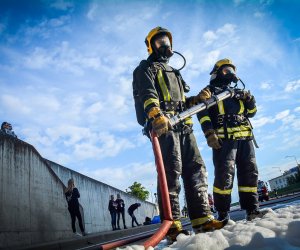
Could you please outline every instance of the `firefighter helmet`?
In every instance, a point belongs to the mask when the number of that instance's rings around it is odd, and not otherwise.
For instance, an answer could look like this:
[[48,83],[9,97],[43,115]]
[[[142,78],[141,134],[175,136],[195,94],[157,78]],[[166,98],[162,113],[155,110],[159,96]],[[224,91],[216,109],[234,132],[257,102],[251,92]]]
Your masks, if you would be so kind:
[[210,73],[210,75],[215,74],[213,73],[217,73],[218,70],[223,66],[228,65],[233,67],[234,71],[236,71],[236,67],[233,63],[232,60],[225,58],[226,59],[222,59],[216,62],[214,66],[214,67]]
[[151,44],[153,37],[157,35],[158,34],[165,33],[168,37],[170,41],[171,47],[172,49],[172,34],[166,29],[161,27],[158,27],[154,28],[150,31],[145,39],[145,41],[147,48],[148,53],[150,56],[153,52],[153,49]]

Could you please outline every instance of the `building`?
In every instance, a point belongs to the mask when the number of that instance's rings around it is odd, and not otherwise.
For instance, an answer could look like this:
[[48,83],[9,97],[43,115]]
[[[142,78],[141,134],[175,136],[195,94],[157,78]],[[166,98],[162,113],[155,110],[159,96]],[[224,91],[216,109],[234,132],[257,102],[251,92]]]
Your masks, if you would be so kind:
[[271,190],[277,189],[281,189],[287,186],[288,184],[288,177],[295,176],[298,172],[299,174],[299,169],[298,167],[294,167],[290,169],[285,171],[282,175],[274,178],[268,181],[270,186]]

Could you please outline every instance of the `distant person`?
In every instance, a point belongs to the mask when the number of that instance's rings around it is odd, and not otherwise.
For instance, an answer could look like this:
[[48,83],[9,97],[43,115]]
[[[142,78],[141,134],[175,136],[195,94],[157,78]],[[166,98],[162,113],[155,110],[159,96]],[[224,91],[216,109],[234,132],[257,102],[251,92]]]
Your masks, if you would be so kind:
[[123,198],[122,200],[120,194],[117,194],[117,200],[116,198],[117,206],[117,223],[119,231],[120,229],[120,218],[122,214],[122,217],[124,229],[127,229],[125,221],[125,204]]
[[110,197],[109,206],[108,204],[108,209],[110,213],[111,217],[111,221],[112,229],[113,231],[117,230],[116,224],[117,208],[118,204],[117,203],[114,199],[114,195],[111,195]]
[[7,122],[3,122],[1,126],[1,131],[4,135],[5,134],[15,137],[16,139],[17,137],[12,128],[12,125],[11,124]]
[[276,188],[274,188],[274,191],[273,189],[275,197],[278,198],[278,193]]
[[137,208],[141,206],[141,204],[139,203],[135,203],[131,205],[128,209],[128,214],[131,216],[132,220],[132,227],[136,227],[134,225],[135,222],[137,226],[138,226],[142,225],[138,223],[134,214],[134,212]]
[[[86,234],[83,225],[82,221],[82,217],[79,208],[79,204],[78,199],[80,196],[78,189],[75,186],[74,180],[73,179],[69,179],[68,184],[68,186],[65,191],[65,196],[68,203],[68,209],[71,216],[72,226],[73,233],[77,236],[85,236]],[[76,232],[75,221],[76,221],[76,217],[77,217],[79,224],[80,229],[82,233],[82,235]]]
[[215,213],[213,212],[216,212],[214,208],[214,201],[212,196],[209,192],[208,197],[208,199],[211,211],[211,212]]
[[184,218],[185,216],[185,219],[188,215],[187,211],[187,207],[185,205],[182,209],[182,214]]
[[145,216],[145,223],[144,221],[143,225],[150,225],[151,223],[151,218],[147,216],[146,218]]

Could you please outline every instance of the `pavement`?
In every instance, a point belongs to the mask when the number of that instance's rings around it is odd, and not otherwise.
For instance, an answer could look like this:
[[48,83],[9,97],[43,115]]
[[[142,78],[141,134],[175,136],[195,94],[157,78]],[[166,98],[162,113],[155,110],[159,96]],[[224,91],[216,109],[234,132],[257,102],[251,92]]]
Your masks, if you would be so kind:
[[149,225],[125,229],[113,231],[109,231],[97,233],[89,234],[85,236],[79,237],[81,236],[75,236],[70,239],[57,241],[43,244],[33,245],[29,247],[25,248],[13,248],[16,250],[23,250],[27,249],[36,250],[70,250],[79,249],[92,246],[92,245],[99,244],[99,245],[122,238],[126,238],[126,237],[139,234],[145,232],[158,229],[161,224],[157,224]]

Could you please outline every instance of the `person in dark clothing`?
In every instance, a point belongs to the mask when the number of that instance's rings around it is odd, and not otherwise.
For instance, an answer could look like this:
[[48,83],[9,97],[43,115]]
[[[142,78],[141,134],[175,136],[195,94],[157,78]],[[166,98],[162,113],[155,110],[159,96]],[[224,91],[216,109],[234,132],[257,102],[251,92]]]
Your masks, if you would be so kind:
[[112,231],[117,230],[116,224],[117,208],[118,204],[117,203],[114,199],[114,195],[111,195],[110,197],[109,206],[108,204],[108,209],[111,215],[111,219]]
[[134,225],[135,222],[137,226],[138,226],[142,225],[138,223],[134,214],[134,212],[137,208],[141,206],[141,204],[139,203],[135,203],[131,205],[128,209],[128,214],[131,216],[132,220],[132,227],[136,227]]
[[[182,177],[184,185],[187,202],[188,211],[194,231],[199,232],[202,230],[211,230],[223,227],[223,225],[214,219],[210,211],[207,195],[207,174],[205,165],[200,154],[192,128],[192,118],[190,117],[179,124],[171,128],[169,118],[200,102],[210,98],[211,94],[206,89],[202,90],[197,96],[193,96],[186,98],[185,93],[189,91],[189,88],[183,79],[179,71],[173,68],[168,65],[169,59],[173,54],[172,47],[172,35],[168,30],[160,27],[156,27],[150,31],[145,40],[149,55],[148,60],[142,60],[137,68],[133,71],[133,94],[135,103],[141,103],[142,108],[135,104],[138,122],[143,126],[142,121],[146,120],[148,125],[148,129],[153,131],[158,137],[163,159],[166,174],[173,219],[173,223],[167,235],[171,240],[175,240],[178,234],[182,232],[187,233],[182,228],[180,220],[180,214],[179,193],[181,188],[179,178]],[[158,201],[160,209],[161,220],[164,219],[160,189],[158,187]],[[144,119],[139,119],[142,112]]]
[[120,218],[122,214],[122,217],[124,229],[127,229],[125,221],[125,204],[123,198],[122,200],[120,194],[117,194],[117,200],[116,198],[117,206],[117,223],[119,231],[120,229]]
[[74,180],[73,179],[69,179],[68,184],[68,186],[65,191],[65,195],[68,205],[68,210],[71,216],[71,222],[73,233],[78,236],[81,236],[81,235],[76,232],[75,221],[76,223],[76,217],[77,217],[80,229],[82,233],[82,236],[84,236],[86,235],[82,221],[82,217],[79,208],[79,204],[78,199],[80,196],[78,189],[75,186]]
[[1,133],[9,135],[13,137],[17,138],[17,137],[12,128],[12,125],[11,124],[7,122],[3,122],[1,125],[1,129],[0,131]]
[[[258,211],[258,195],[257,190],[258,176],[258,172],[253,142],[254,138],[251,125],[249,119],[255,115],[257,110],[254,96],[249,91],[241,90],[237,90],[236,95],[223,101],[218,102],[218,106],[214,106],[197,114],[198,118],[207,141],[208,146],[212,147],[213,153],[213,161],[215,169],[215,175],[213,191],[215,209],[218,211],[219,220],[228,219],[231,201],[231,195],[236,165],[237,170],[238,188],[241,208],[246,210],[246,219],[251,220],[257,217],[262,217],[266,211]],[[216,95],[221,92],[233,82],[237,83],[239,79],[236,75],[236,67],[229,58],[217,61],[211,73],[210,85],[208,87],[212,94]]]
[[147,216],[146,218],[145,216],[145,220],[143,224],[144,225],[151,225],[151,218]]

